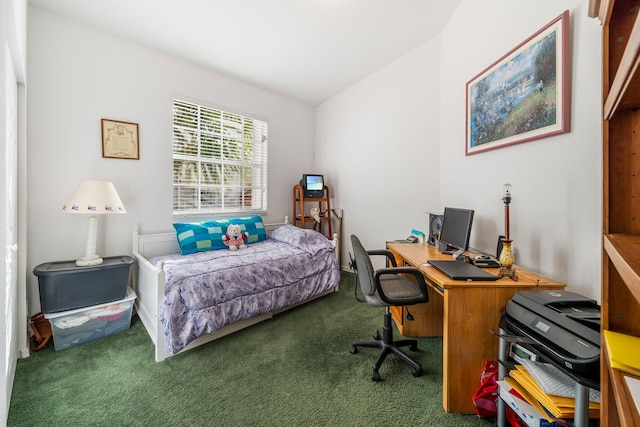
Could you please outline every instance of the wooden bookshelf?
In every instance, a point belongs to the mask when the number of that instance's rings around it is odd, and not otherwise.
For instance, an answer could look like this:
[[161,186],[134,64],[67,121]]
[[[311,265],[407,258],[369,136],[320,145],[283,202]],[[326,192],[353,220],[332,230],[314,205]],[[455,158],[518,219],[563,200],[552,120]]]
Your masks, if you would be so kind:
[[604,235],[604,248],[609,259],[626,285],[629,291],[634,298],[636,304],[640,304],[640,236],[634,235],[614,235]]
[[[625,426],[640,426],[640,414],[637,409],[638,407],[631,394],[626,382],[626,377],[634,378],[640,381],[640,377],[615,369],[610,369],[610,379],[613,392],[617,398],[615,400],[617,412],[620,418],[620,425]],[[609,358],[607,357],[607,363],[609,363]]]
[[[640,23],[639,17],[640,0],[590,0],[589,15],[600,19],[602,26],[603,128],[603,218],[602,295],[601,300],[602,328],[635,336],[640,336],[640,66]],[[640,426],[638,410],[629,393],[623,373],[610,367],[606,352],[604,341],[601,345],[601,426]]]

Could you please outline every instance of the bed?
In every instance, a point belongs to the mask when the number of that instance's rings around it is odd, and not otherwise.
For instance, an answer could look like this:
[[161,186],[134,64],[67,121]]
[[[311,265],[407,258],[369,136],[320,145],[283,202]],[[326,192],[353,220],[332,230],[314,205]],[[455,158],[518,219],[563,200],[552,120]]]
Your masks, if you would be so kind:
[[265,226],[265,238],[236,251],[226,249],[206,251],[183,255],[175,232],[143,235],[134,228],[132,253],[137,262],[137,273],[134,285],[137,295],[135,302],[136,311],[155,347],[155,360],[159,362],[167,358],[273,317],[279,313],[337,290],[341,278],[337,258],[337,235],[331,240],[312,230],[299,228],[287,223],[286,217],[284,223]]

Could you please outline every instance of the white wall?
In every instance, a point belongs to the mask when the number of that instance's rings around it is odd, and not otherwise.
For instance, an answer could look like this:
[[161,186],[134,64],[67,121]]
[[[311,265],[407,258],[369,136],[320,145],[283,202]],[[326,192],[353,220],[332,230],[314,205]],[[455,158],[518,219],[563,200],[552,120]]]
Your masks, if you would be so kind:
[[344,242],[342,264],[346,265],[349,259],[345,252],[351,251],[350,234],[357,234],[365,246],[371,248],[384,247],[384,241],[406,237],[413,228],[425,231],[428,220],[427,211],[436,212],[440,211],[439,194],[440,167],[439,162],[440,54],[438,41],[426,44],[354,85],[316,108],[316,171],[324,173],[332,192],[332,206],[343,209]]
[[0,82],[4,83],[0,90],[0,97],[3,101],[0,107],[1,122],[0,129],[4,131],[0,140],[0,150],[3,160],[3,170],[0,176],[0,206],[4,207],[3,214],[0,218],[0,269],[3,279],[0,288],[0,311],[3,321],[1,336],[5,338],[0,342],[0,358],[2,373],[0,377],[0,414],[7,414],[12,385],[11,381],[6,381],[12,377],[15,370],[17,341],[17,331],[15,319],[17,319],[17,245],[17,138],[17,83],[9,49],[5,47],[4,52],[0,52],[1,62],[7,64],[0,72]]
[[[441,212],[445,205],[474,208],[477,212],[470,245],[492,253],[503,223],[501,187],[506,180],[513,184],[512,233],[518,264],[566,282],[574,290],[599,298],[601,198],[600,90],[600,30],[598,22],[587,17],[586,4],[580,0],[528,0],[513,4],[509,0],[462,1],[441,37],[427,43],[317,107],[315,116],[312,108],[271,93],[136,46],[30,7],[29,27],[29,145],[29,243],[28,270],[45,261],[76,258],[83,251],[86,222],[58,210],[82,178],[112,179],[129,211],[126,216],[100,218],[99,253],[106,256],[130,252],[129,231],[134,224],[142,224],[144,233],[171,229],[170,186],[171,162],[171,96],[175,93],[270,119],[270,219],[275,220],[291,211],[291,187],[305,171],[323,172],[333,193],[332,207],[344,209],[344,237],[359,233],[366,246],[382,246],[386,240],[405,237],[412,228],[427,230],[427,211]],[[573,92],[572,133],[472,156],[464,157],[465,83],[566,9],[571,9]],[[101,117],[140,123],[141,161],[102,159],[100,145],[100,121]],[[30,278],[30,311],[37,309],[37,279]]]
[[[386,240],[402,238],[414,227],[427,228],[426,210],[441,212],[445,205],[475,209],[471,246],[490,253],[495,252],[497,237],[504,229],[502,186],[506,181],[512,184],[511,235],[518,264],[567,283],[569,289],[600,300],[602,166],[601,153],[601,54],[599,21],[587,17],[587,2],[580,0],[531,0],[514,2],[509,0],[463,0],[440,37],[361,81],[316,108],[316,169],[327,174],[335,199],[334,205],[344,208],[344,235],[359,234],[367,247],[382,247]],[[468,81],[567,9],[571,11],[572,119],[570,133],[465,157],[465,88]],[[351,251],[349,242],[343,252]]]
[[[506,182],[512,183],[511,231],[517,264],[565,282],[571,290],[600,299],[601,222],[602,191],[601,70],[601,35],[599,22],[588,17],[587,2],[579,0],[553,0],[514,2],[506,0],[491,0],[480,2],[464,0],[442,35],[443,48],[442,67],[450,71],[443,73],[442,92],[458,96],[443,96],[442,115],[443,143],[441,147],[442,171],[458,170],[463,172],[453,179],[441,179],[442,205],[463,204],[474,208],[478,214],[471,244],[487,251],[495,248],[495,236],[503,233],[502,185]],[[572,117],[570,133],[525,143],[464,158],[465,120],[465,83],[563,12],[570,10],[572,79]],[[468,184],[473,181],[483,184],[477,190]]]
[[10,0],[0,2],[0,101],[0,148],[2,167],[0,171],[0,247],[0,269],[3,279],[0,288],[0,315],[2,319],[0,330],[0,426],[6,424],[18,354],[26,345],[26,320],[24,290],[23,258],[24,244],[18,238],[25,228],[23,223],[24,211],[18,204],[22,200],[18,191],[21,187],[18,181],[23,177],[20,166],[24,165],[23,155],[25,148],[24,105],[25,99],[24,92],[26,61],[26,0]]
[[[172,95],[178,95],[269,119],[269,210],[264,219],[269,222],[281,221],[292,209],[292,188],[311,164],[314,139],[314,111],[311,107],[104,34],[35,8],[29,7],[29,45],[28,56],[30,80],[28,96],[29,152],[28,198],[29,208],[28,271],[43,262],[75,259],[84,254],[87,218],[63,214],[60,210],[82,179],[97,179],[113,181],[127,210],[127,215],[99,216],[98,253],[104,257],[131,253],[131,230],[138,223],[144,233],[172,230],[172,130]],[[103,159],[101,149],[101,118],[139,123],[140,160]],[[28,293],[30,313],[38,310],[39,302],[36,277],[32,275]]]

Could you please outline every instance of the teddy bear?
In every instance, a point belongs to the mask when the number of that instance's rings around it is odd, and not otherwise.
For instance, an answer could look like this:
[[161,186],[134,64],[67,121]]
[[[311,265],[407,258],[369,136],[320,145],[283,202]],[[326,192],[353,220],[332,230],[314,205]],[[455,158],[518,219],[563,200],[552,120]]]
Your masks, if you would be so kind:
[[248,233],[242,232],[240,226],[232,224],[227,227],[226,235],[222,236],[223,243],[228,246],[230,250],[234,251],[242,248],[246,248],[246,246],[243,239],[248,238]]

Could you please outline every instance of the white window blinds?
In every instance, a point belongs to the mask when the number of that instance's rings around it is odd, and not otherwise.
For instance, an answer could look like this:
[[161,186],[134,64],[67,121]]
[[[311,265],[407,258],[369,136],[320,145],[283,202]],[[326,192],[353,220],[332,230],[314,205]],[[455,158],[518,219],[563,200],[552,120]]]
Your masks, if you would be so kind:
[[173,207],[174,215],[191,214],[227,214],[252,212],[259,213],[265,212],[267,207],[267,176],[268,122],[181,100],[173,99]]

